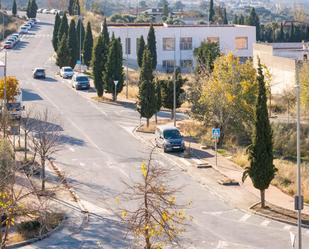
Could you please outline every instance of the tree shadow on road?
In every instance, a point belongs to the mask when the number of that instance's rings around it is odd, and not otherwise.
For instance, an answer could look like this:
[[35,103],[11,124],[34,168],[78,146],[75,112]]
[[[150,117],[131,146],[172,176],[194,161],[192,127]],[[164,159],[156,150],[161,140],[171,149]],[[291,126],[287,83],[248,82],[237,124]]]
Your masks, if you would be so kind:
[[22,100],[25,101],[32,101],[43,100],[41,96],[29,89],[22,89]]

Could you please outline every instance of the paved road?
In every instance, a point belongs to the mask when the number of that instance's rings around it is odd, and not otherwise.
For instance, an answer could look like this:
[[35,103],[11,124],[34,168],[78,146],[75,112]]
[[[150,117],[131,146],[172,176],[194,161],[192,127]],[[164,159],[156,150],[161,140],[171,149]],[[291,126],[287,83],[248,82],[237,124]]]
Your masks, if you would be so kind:
[[[55,75],[57,70],[51,58],[52,52],[51,40],[53,16],[45,15],[39,15],[41,22],[33,32],[23,38],[20,45],[8,53],[8,74],[17,76],[22,83],[24,91],[23,97],[28,108],[35,106],[35,108],[47,107],[61,118],[61,124],[66,143],[63,151],[56,156],[56,164],[65,171],[68,178],[85,205],[92,213],[89,224],[82,231],[58,240],[52,240],[48,246],[42,241],[28,248],[98,248],[98,240],[104,248],[124,248],[129,245],[129,240],[123,240],[123,229],[114,219],[109,210],[115,203],[114,197],[124,189],[121,179],[128,181],[140,177],[139,164],[147,158],[150,148],[147,144],[142,143],[132,135],[132,130],[140,122],[137,113],[128,107],[117,106],[108,104],[97,104],[86,98],[83,93],[76,92],[64,81],[59,80]],[[251,249],[258,248],[281,249],[290,248],[290,231],[296,231],[295,227],[262,218],[233,207],[228,201],[229,195],[218,192],[218,185],[215,180],[219,173],[209,170],[209,177],[203,182],[197,181],[196,177],[176,166],[175,162],[181,163],[184,168],[196,162],[184,159],[180,161],[173,155],[163,155],[158,151],[154,158],[170,169],[175,178],[170,184],[184,187],[178,198],[179,201],[192,200],[193,204],[188,213],[194,217],[192,225],[188,227],[182,244],[184,248],[246,248]],[[46,80],[32,80],[30,70],[37,66],[45,66],[48,76]],[[309,232],[304,230],[304,248],[309,248]],[[233,194],[233,189],[226,193]]]

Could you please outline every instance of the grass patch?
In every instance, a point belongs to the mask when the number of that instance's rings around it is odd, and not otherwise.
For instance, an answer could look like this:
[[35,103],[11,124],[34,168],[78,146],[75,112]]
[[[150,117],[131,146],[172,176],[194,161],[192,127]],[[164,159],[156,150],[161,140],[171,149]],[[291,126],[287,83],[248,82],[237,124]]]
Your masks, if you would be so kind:
[[[137,85],[129,85],[128,88],[128,99],[137,101],[138,97],[139,89]],[[126,86],[124,86],[122,91],[120,92],[118,96],[122,98],[126,98]]]
[[156,125],[155,121],[151,121],[149,122],[149,126],[148,128],[146,124],[144,124],[137,129],[137,132],[148,133],[155,133],[156,128],[158,125],[162,125],[167,124],[171,122],[173,122],[169,119],[160,119]]

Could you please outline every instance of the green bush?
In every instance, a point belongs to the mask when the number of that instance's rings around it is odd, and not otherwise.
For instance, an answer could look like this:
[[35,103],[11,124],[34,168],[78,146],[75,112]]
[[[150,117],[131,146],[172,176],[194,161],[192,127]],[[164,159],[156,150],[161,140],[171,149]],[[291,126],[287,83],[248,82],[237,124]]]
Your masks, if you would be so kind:
[[28,232],[33,231],[37,231],[39,230],[41,225],[39,221],[37,220],[33,220],[29,221],[21,222],[21,223],[17,225],[17,231],[22,234],[26,231]]

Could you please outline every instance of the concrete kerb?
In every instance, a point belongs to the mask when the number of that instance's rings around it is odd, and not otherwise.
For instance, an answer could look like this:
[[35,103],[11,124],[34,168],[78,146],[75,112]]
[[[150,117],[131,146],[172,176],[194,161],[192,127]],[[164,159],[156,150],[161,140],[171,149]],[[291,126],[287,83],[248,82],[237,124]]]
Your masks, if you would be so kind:
[[[256,211],[252,210],[253,207],[260,203],[261,202],[257,202],[247,208],[249,209],[239,209],[246,213],[251,214],[255,214],[262,217],[280,222],[291,225],[295,226],[298,225],[294,223],[289,221],[274,217],[273,217],[269,215],[263,214]],[[140,136],[136,135],[137,129],[141,127],[143,125],[138,125],[133,131],[132,133],[136,138],[137,139],[143,143],[149,144],[148,143],[148,142]],[[217,172],[226,177],[224,174],[222,174],[218,168],[209,163]],[[308,228],[309,230],[309,225],[306,225],[302,224],[303,229],[304,228]],[[184,168],[178,165],[182,170]],[[166,158],[168,159],[167,156]]]
[[38,237],[24,241],[12,244],[7,246],[6,248],[9,249],[13,249],[28,245],[44,239],[47,238],[64,227],[64,223],[68,218],[66,215],[62,220],[60,224],[56,227],[50,231],[45,234],[44,234],[40,237]]
[[[265,214],[252,210],[256,205],[260,204],[260,202],[259,202],[252,204],[248,209],[249,212],[265,218],[273,220],[287,224],[295,226],[297,226],[297,223],[296,223],[282,219],[270,216],[270,215]],[[308,229],[309,229],[309,225],[303,224],[302,223],[302,227]]]

